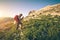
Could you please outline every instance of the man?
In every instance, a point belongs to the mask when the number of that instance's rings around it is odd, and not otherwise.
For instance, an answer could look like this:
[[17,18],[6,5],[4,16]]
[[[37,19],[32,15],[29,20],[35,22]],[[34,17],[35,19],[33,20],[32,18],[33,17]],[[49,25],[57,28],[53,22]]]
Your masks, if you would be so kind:
[[19,17],[20,22],[19,20],[20,24],[19,22],[20,26],[21,30],[23,26],[22,21],[22,20],[24,17],[21,13],[19,16]]
[[[15,21],[17,25],[17,28],[16,29],[20,28],[19,27],[20,24],[22,26],[22,22],[20,21],[25,17],[22,17],[22,14],[18,14],[20,15],[16,15],[14,18]],[[21,27],[21,28],[22,28],[22,27]]]

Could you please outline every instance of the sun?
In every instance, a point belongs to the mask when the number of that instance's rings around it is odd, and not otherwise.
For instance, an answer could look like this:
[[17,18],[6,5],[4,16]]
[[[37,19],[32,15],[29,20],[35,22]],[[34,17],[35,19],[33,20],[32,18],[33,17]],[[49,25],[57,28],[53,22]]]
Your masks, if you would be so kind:
[[3,16],[2,14],[3,14],[0,10],[0,17],[4,17]]

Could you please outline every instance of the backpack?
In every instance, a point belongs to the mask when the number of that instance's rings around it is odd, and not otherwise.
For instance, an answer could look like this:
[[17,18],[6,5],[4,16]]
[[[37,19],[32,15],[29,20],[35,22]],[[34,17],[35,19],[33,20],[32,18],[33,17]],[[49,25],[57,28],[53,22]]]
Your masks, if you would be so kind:
[[19,19],[17,14],[14,18],[15,21],[18,22],[19,22]]

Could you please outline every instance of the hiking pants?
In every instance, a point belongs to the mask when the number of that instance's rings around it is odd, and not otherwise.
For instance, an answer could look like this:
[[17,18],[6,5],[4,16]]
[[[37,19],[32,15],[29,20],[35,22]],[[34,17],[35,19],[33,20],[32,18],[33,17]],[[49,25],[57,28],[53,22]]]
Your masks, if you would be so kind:
[[22,23],[20,22],[17,23],[17,28],[16,29],[18,30],[20,24],[22,27]]

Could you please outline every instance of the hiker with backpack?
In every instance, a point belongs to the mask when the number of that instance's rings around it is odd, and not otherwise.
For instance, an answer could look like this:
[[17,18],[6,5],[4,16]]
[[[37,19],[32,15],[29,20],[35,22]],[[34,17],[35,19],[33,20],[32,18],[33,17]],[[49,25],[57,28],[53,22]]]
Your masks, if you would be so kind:
[[[19,15],[15,15],[14,20],[17,26],[16,29],[16,31],[19,27],[19,25],[23,26],[21,21],[23,21],[21,20],[25,17],[21,17],[24,15],[20,14]],[[22,27],[19,28],[22,29]]]

